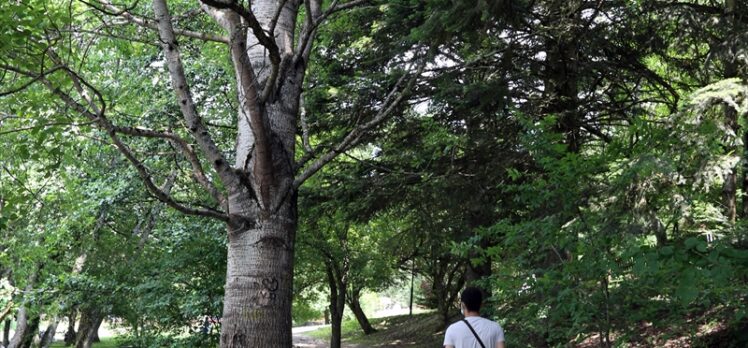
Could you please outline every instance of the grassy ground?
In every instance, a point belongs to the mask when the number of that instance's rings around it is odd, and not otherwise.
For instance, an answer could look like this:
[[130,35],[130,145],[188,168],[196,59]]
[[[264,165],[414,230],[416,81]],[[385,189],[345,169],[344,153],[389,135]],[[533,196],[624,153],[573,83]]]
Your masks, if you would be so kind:
[[[116,340],[114,337],[102,337],[101,342],[93,344],[93,348],[114,348],[118,347]],[[58,348],[65,347],[64,342],[56,342],[51,345],[52,348]]]
[[[347,320],[342,323],[342,336],[345,343],[357,344],[363,347],[410,347],[415,348],[440,347],[443,341],[443,327],[438,315],[431,313],[425,313],[412,316],[405,315],[372,319],[371,323],[378,331],[370,335],[364,335],[355,320]],[[329,340],[331,330],[329,326],[305,334],[319,339]]]

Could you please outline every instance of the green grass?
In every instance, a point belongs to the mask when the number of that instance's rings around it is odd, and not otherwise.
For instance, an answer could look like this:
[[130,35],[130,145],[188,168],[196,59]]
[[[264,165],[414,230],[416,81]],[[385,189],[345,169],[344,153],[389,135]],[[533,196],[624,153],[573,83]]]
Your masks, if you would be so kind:
[[[356,320],[354,319],[351,319],[342,321],[342,336],[346,339],[352,339],[359,338],[364,336]],[[327,326],[316,330],[305,333],[305,335],[316,338],[321,339],[329,340],[331,333],[331,327]],[[372,323],[376,328],[376,323],[382,319],[380,318],[376,319],[372,319]]]
[[[102,337],[100,342],[98,343],[94,343],[92,347],[95,348],[117,348],[118,346],[117,342],[115,337]],[[65,347],[64,342],[55,342],[49,347],[56,348],[60,348]]]
[[[355,320],[347,320],[342,323],[342,336],[344,342],[356,344],[367,347],[395,347],[406,346],[410,348],[416,348],[437,347],[441,346],[443,337],[443,326],[438,315],[431,313],[416,314],[412,317],[405,315],[372,319],[371,323],[378,332],[365,336]],[[325,327],[305,333],[305,335],[329,341],[331,327]]]

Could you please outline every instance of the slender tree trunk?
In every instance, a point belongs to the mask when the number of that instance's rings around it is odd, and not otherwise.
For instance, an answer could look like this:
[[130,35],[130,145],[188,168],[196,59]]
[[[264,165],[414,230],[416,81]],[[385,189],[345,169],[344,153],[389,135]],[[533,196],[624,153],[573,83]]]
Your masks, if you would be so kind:
[[409,316],[413,316],[413,310],[414,290],[414,285],[415,265],[415,260],[411,260],[411,279],[410,286],[409,307]]
[[7,346],[9,348],[21,348],[25,337],[29,329],[27,310],[25,306],[21,306],[18,310],[16,317],[16,323],[15,332],[13,336],[10,340]]
[[38,331],[40,323],[40,316],[34,316],[29,322],[28,326],[21,345],[22,348],[29,348],[38,343]]
[[[742,207],[742,213],[741,217],[746,218],[748,217],[748,131],[743,131],[743,150],[742,165],[743,169],[742,176],[742,188],[743,192]],[[744,121],[748,120],[748,118],[744,117]]]
[[661,247],[666,245],[668,240],[667,235],[665,228],[657,216],[655,212],[650,212],[649,220],[650,227],[654,233],[656,238],[657,246]]
[[4,324],[3,335],[3,347],[8,347],[9,345],[10,339],[10,335],[11,319],[6,319]]
[[361,328],[366,335],[376,332],[369,321],[362,308],[360,302],[360,294],[361,290],[357,289],[351,293],[348,299],[348,303],[351,310],[354,314]]
[[[737,213],[736,195],[737,189],[737,165],[730,170],[725,179],[723,186],[723,203],[726,217],[730,223],[734,223],[736,219]],[[735,138],[739,133],[739,127],[737,110],[729,105],[724,105],[725,125],[732,131]],[[732,78],[737,76],[737,69],[736,58],[733,52],[735,45],[729,45],[729,51],[726,55],[724,61],[724,78]],[[735,6],[736,4],[734,0],[727,0],[725,3],[725,14],[729,22],[730,28],[730,33],[734,34],[736,27],[735,16]],[[728,146],[725,151],[729,152],[735,150],[732,146]]]
[[42,336],[40,344],[40,348],[48,348],[54,340],[55,333],[56,333],[59,320],[57,317],[54,317],[50,323]]
[[329,308],[331,323],[331,327],[330,348],[340,348],[342,339],[342,321],[345,307],[346,293],[345,289],[347,285],[341,282],[340,276],[339,272],[336,272],[332,263],[328,261],[326,264],[326,268],[330,293],[330,303]]
[[64,336],[64,342],[66,346],[75,344],[77,334],[76,333],[75,327],[77,315],[77,310],[72,310],[68,317],[68,327]]
[[[722,197],[725,216],[730,223],[735,223],[737,212],[736,195],[737,197],[737,165],[729,170],[731,171],[726,176],[723,186]],[[730,128],[737,135],[739,128],[737,117],[737,112],[732,106],[725,106],[724,109],[726,126]],[[729,67],[730,72],[726,72],[726,75],[733,75],[725,77],[734,77],[734,64],[731,63],[727,64],[726,71]],[[733,151],[732,147],[725,150],[728,151]]]

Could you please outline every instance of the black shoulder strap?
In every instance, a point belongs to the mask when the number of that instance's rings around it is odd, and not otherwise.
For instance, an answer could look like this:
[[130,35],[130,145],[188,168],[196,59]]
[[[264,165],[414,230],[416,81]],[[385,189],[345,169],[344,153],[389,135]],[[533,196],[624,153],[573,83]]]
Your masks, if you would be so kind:
[[465,322],[468,327],[475,337],[478,342],[482,348],[486,348],[484,344],[481,340],[480,338],[469,322],[465,319],[461,320],[464,322]]

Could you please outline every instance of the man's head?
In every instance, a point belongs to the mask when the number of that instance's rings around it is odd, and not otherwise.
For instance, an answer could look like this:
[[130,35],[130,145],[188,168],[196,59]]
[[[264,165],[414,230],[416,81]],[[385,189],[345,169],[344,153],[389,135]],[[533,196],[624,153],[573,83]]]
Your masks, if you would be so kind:
[[482,295],[481,291],[477,288],[473,287],[467,287],[462,291],[460,299],[464,306],[466,311],[475,312],[479,312],[482,302]]

